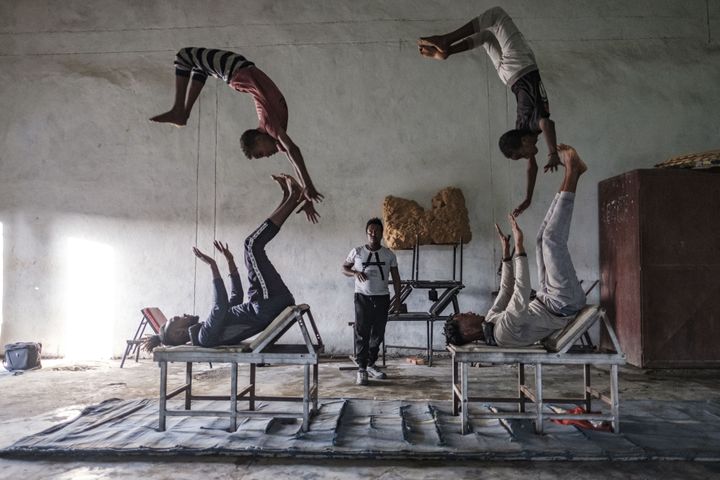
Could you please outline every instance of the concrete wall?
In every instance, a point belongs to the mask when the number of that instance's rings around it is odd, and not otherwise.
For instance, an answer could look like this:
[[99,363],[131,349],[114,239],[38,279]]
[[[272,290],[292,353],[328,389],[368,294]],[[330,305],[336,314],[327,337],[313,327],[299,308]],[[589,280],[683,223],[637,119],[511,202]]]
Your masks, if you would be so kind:
[[[461,308],[481,312],[489,306],[498,255],[493,225],[523,199],[525,165],[504,159],[496,147],[497,137],[514,124],[515,99],[499,80],[482,49],[440,63],[419,57],[414,39],[457,27],[495,2],[368,1],[298,2],[290,1],[85,1],[11,0],[0,3],[0,219],[3,235],[3,294],[1,341],[42,340],[47,354],[67,355],[89,344],[97,345],[87,356],[119,354],[138,321],[140,307],[156,304],[169,314],[192,311],[204,316],[210,300],[210,274],[191,254],[191,245],[210,251],[212,238],[227,240],[239,255],[244,237],[271,211],[280,197],[268,174],[291,169],[282,155],[250,162],[238,151],[238,135],[257,124],[252,100],[210,79],[185,129],[151,124],[146,119],[169,108],[172,100],[174,53],[182,46],[207,46],[241,51],[271,76],[285,94],[290,108],[289,133],[301,148],[319,191],[325,194],[320,225],[313,226],[299,216],[290,220],[268,251],[299,301],[310,303],[331,352],[351,349],[352,283],[338,272],[348,249],[364,241],[364,220],[381,213],[382,198],[389,194],[415,199],[427,206],[432,195],[447,184],[463,188],[470,212],[474,240],[465,248],[465,290],[461,295]],[[517,0],[502,3],[535,49],[561,141],[575,145],[590,166],[578,196],[571,249],[581,278],[598,278],[596,182],[628,170],[647,167],[676,154],[718,148],[720,97],[716,94],[720,68],[720,0],[563,1],[528,2]],[[520,219],[531,239],[560,181],[560,174],[539,175],[533,206]],[[422,276],[429,279],[449,277],[451,250],[439,247],[423,251]],[[423,343],[422,325],[389,327],[387,341]],[[398,252],[403,277],[410,274],[410,252]]]

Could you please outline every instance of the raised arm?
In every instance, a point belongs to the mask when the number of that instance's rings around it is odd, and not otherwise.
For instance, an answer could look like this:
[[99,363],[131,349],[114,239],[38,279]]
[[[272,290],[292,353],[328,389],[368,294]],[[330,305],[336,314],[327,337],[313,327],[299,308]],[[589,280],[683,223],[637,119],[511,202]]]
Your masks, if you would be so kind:
[[244,298],[244,291],[237,267],[234,260],[234,256],[229,249],[227,242],[223,246],[222,242],[215,240],[213,243],[216,249],[223,254],[227,261],[231,282],[231,291],[229,303],[232,306],[238,305],[242,303]]
[[544,172],[552,171],[556,171],[560,163],[559,154],[558,156],[555,126],[554,121],[549,118],[542,118],[539,123],[539,125],[543,133],[548,149],[548,162],[544,167]]
[[512,259],[510,251],[510,235],[505,235],[496,222],[495,228],[501,243],[502,249],[502,260],[503,258],[501,283],[499,292],[488,315],[490,318],[492,313],[499,313],[505,310],[509,302],[513,292],[514,282],[514,275],[512,265]]
[[530,284],[529,267],[526,253],[524,249],[524,236],[522,231],[517,223],[516,217],[512,215],[508,215],[509,220],[512,228],[512,232],[515,242],[515,277],[513,293],[506,309],[517,314],[526,311],[530,302],[530,297],[531,289]]
[[528,163],[526,173],[527,177],[526,192],[526,198],[513,212],[512,214],[515,218],[525,211],[531,204],[535,186],[538,168],[536,160],[534,156],[528,157]]
[[320,202],[325,197],[315,189],[309,174],[299,147],[295,144],[285,131],[279,131],[277,139],[283,147],[293,168],[298,176],[304,188],[303,195],[308,201],[315,201]]
[[213,258],[205,254],[196,247],[193,247],[193,252],[196,257],[204,263],[210,266],[213,278],[212,280],[221,279],[220,273],[216,262]]

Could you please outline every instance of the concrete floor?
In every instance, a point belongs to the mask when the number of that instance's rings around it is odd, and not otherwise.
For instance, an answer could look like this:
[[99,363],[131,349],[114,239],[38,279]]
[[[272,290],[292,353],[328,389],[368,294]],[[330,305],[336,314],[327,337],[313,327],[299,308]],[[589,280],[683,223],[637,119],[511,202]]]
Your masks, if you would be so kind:
[[[415,461],[396,462],[349,460],[318,461],[273,459],[224,458],[189,461],[146,460],[38,461],[0,459],[0,478],[65,479],[141,478],[168,479],[200,478],[209,479],[230,478],[319,479],[380,478],[384,479],[483,478],[570,478],[574,479],[665,478],[703,479],[720,477],[720,463],[678,462],[422,462]],[[73,364],[60,360],[44,360],[44,369],[15,376],[0,376],[1,397],[0,402],[0,447],[5,447],[20,438],[72,417],[83,407],[110,398],[130,399],[152,397],[157,394],[158,369],[151,361],[131,362],[119,370],[117,361]],[[326,359],[320,369],[321,397],[445,399],[449,397],[449,360],[441,359],[432,367],[411,365],[400,358],[390,361],[387,371],[389,380],[373,381],[369,387],[355,387],[353,371],[339,371],[342,359]],[[718,370],[643,370],[627,367],[621,371],[621,398],[625,400],[654,398],[658,400],[718,398]],[[276,393],[296,393],[302,383],[295,370],[282,367],[268,367],[259,370],[265,391]],[[198,368],[196,373],[208,390],[221,392],[226,389],[227,368]],[[511,391],[513,374],[508,368],[476,369],[486,383]],[[599,385],[604,385],[605,371],[593,370]],[[182,374],[180,366],[171,373],[179,383]]]

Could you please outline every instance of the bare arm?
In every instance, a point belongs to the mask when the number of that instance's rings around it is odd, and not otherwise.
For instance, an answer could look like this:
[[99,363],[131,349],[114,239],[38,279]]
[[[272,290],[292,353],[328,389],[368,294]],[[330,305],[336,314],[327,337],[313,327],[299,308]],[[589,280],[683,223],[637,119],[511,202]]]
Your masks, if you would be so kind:
[[557,144],[555,126],[554,121],[549,118],[542,118],[539,123],[540,127],[542,130],[548,149],[548,162],[544,167],[544,172],[552,171],[556,171],[560,162],[557,150]]
[[304,187],[303,196],[309,201],[322,201],[323,195],[317,192],[310,177],[300,150],[284,130],[278,133],[278,140],[285,150],[289,160]]
[[362,272],[355,271],[353,268],[353,264],[348,262],[344,262],[342,269],[342,273],[346,276],[351,277],[356,277],[362,282],[367,281],[367,276]]
[[215,248],[221,253],[223,254],[227,261],[231,282],[231,292],[229,300],[229,304],[233,306],[241,304],[244,298],[244,291],[237,267],[234,260],[234,257],[227,243],[224,244],[216,239],[213,243]]
[[401,311],[401,282],[398,267],[391,267],[390,272],[392,279],[395,296],[395,305],[391,306],[391,310],[398,315]]
[[211,257],[205,254],[196,247],[193,247],[193,252],[196,257],[204,263],[208,264],[210,266],[213,278],[213,280],[217,279],[221,279],[221,277],[216,261]]
[[527,174],[526,197],[524,201],[513,211],[513,216],[517,217],[531,205],[537,175],[538,167],[534,155],[528,159]]

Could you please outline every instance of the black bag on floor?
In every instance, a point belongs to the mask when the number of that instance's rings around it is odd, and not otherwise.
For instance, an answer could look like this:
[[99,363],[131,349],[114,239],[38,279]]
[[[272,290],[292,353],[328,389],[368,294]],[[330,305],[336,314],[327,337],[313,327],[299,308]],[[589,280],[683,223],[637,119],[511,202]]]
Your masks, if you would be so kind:
[[4,368],[10,371],[25,370],[41,368],[41,356],[42,344],[34,342],[18,342],[10,344],[6,344],[4,348],[5,352],[3,363]]

